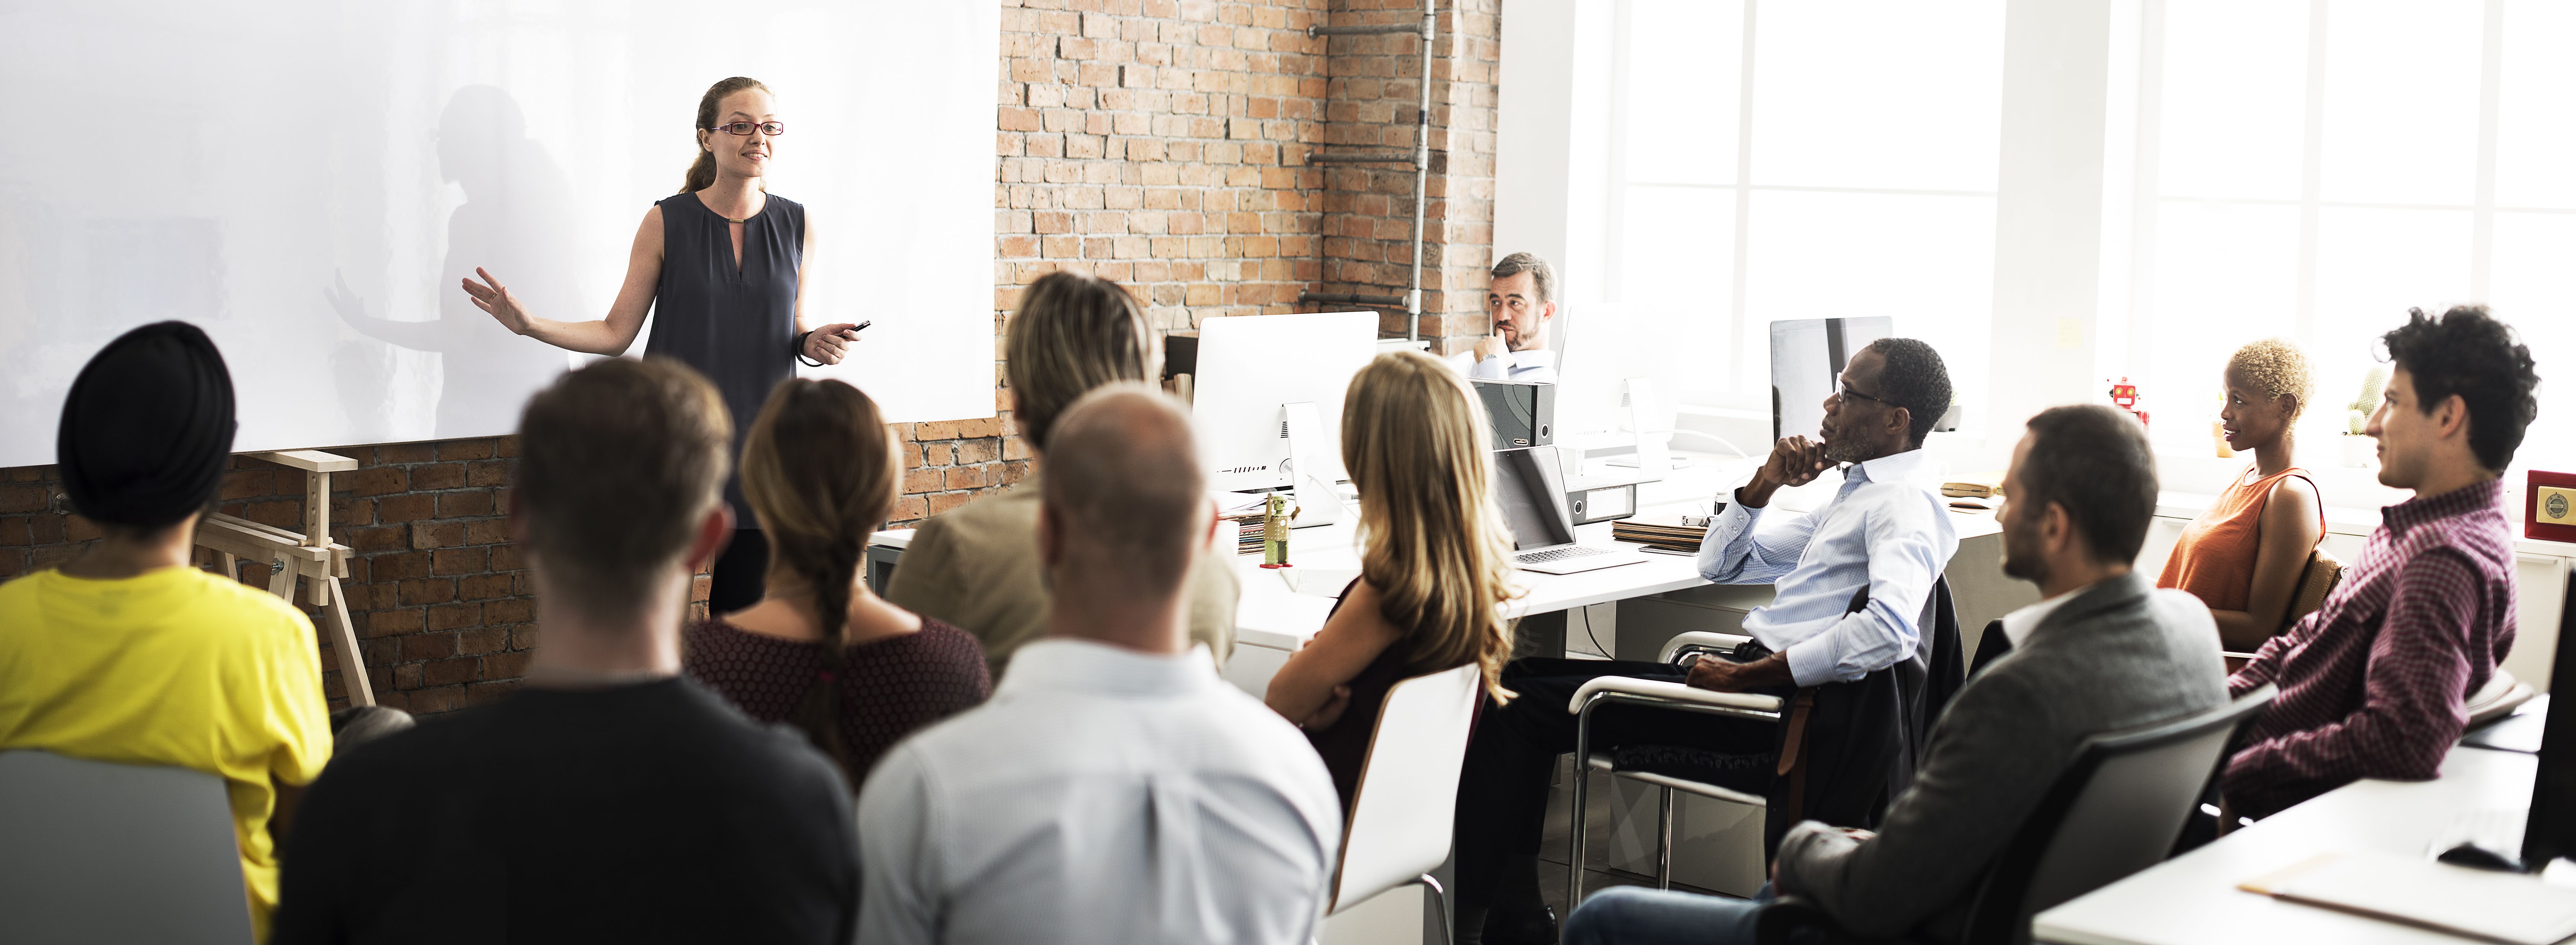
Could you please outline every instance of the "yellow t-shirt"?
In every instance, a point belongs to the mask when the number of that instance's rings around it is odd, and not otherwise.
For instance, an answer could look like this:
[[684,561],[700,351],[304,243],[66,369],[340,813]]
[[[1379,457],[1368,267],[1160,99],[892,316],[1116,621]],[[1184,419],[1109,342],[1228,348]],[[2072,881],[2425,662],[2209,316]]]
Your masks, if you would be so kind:
[[226,779],[255,935],[264,942],[278,891],[277,863],[267,825],[276,800],[270,781],[304,785],[318,776],[331,755],[332,741],[313,628],[306,616],[281,598],[194,568],[171,567],[120,580],[83,580],[47,570],[0,585],[0,750],[39,749],[67,756],[115,762],[177,766],[215,774]]

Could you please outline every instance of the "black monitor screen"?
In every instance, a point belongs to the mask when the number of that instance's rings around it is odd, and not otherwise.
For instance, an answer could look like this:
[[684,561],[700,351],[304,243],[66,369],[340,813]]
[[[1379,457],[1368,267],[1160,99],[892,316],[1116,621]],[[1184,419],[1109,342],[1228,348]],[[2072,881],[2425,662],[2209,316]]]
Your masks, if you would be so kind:
[[1540,548],[1573,543],[1570,509],[1566,506],[1555,446],[1495,451],[1496,494],[1514,538],[1516,549]]
[[[2552,696],[2544,725],[2531,804],[2526,824],[2522,855],[2526,868],[2540,870],[2557,857],[2576,857],[2576,698],[2562,699]],[[2576,682],[2576,575],[2570,575],[2551,675],[2552,686]]]

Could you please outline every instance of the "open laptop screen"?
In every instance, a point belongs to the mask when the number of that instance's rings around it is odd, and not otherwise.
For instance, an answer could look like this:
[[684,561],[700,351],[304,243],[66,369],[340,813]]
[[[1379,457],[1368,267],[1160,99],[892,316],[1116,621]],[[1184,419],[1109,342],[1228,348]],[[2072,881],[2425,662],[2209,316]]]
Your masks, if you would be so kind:
[[1514,538],[1516,550],[1530,550],[1574,543],[1570,509],[1566,505],[1556,446],[1503,450],[1494,452],[1497,497]]

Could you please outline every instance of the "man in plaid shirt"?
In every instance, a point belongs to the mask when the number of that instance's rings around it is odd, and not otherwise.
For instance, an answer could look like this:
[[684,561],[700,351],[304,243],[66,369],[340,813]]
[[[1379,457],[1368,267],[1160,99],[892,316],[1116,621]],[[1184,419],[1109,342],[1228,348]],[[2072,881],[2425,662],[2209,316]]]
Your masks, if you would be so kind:
[[2280,695],[2248,729],[2246,745],[2228,761],[2219,788],[2235,814],[2264,817],[2360,778],[2430,780],[2466,724],[2465,698],[2488,681],[2515,638],[2514,552],[2499,480],[2536,412],[2534,361],[2509,328],[2478,307],[2458,307],[2435,319],[2413,310],[2407,324],[2382,336],[2395,368],[2366,432],[2378,440],[2381,483],[2415,491],[2415,499],[2386,508],[2358,561],[2320,608],[2265,645],[2229,682],[2231,698],[2269,682],[2279,684]]

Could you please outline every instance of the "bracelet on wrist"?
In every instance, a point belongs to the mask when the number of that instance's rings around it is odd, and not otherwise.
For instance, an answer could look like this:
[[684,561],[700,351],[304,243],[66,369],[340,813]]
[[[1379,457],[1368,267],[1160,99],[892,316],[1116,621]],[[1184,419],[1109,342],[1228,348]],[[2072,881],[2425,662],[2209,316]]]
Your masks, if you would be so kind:
[[825,366],[824,363],[810,357],[805,353],[807,342],[814,331],[809,330],[796,336],[791,349],[792,355],[801,363],[807,366],[818,367]]

